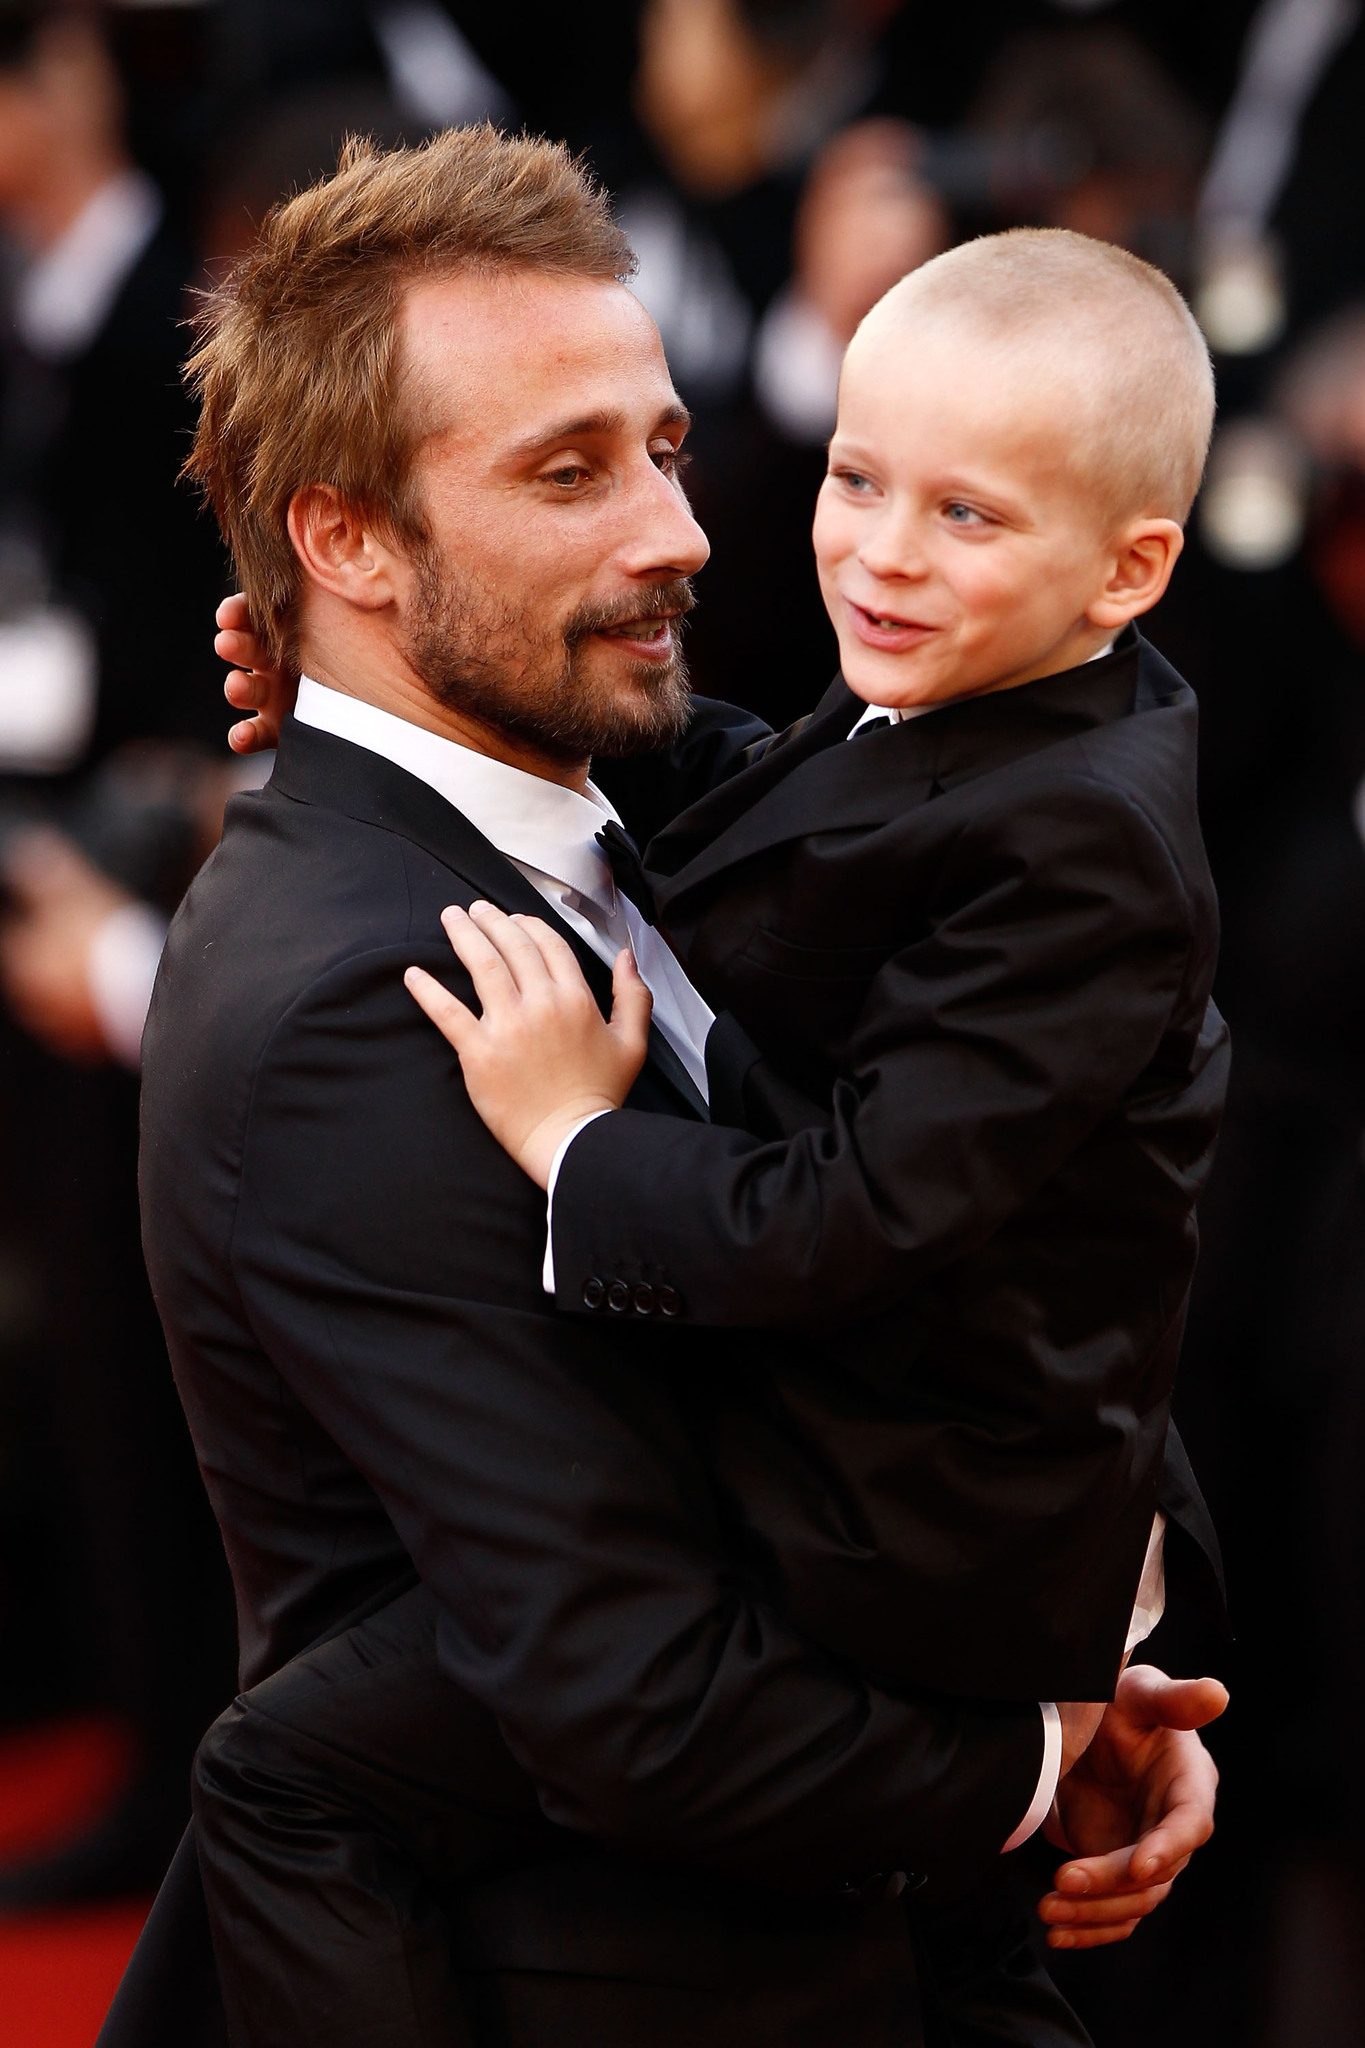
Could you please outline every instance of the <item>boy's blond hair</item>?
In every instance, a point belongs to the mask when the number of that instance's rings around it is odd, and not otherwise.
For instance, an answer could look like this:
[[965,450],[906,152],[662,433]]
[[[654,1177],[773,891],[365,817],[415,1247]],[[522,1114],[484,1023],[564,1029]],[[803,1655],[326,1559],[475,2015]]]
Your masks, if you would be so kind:
[[285,523],[292,495],[309,484],[329,484],[399,541],[421,542],[425,530],[410,484],[411,461],[422,436],[422,419],[401,389],[399,317],[403,287],[418,280],[468,269],[526,270],[606,280],[630,276],[635,260],[602,192],[562,146],[529,137],[508,138],[487,125],[448,131],[421,148],[383,151],[367,140],[348,140],[336,174],[274,208],[254,245],[219,289],[206,295],[196,323],[199,344],[185,371],[202,404],[187,473],[204,488],[231,549],[253,621],[276,655],[292,656],[301,573]]
[[1154,516],[1185,522],[1200,484],[1212,432],[1215,404],[1213,372],[1207,345],[1184,298],[1162,272],[1117,246],[1064,229],[1018,229],[969,241],[935,258],[897,283],[867,315],[849,351],[880,341],[896,345],[912,321],[941,315],[962,322],[987,342],[1028,349],[1044,375],[1058,378],[1079,395],[1075,416],[1076,466],[1095,489],[1108,519]]

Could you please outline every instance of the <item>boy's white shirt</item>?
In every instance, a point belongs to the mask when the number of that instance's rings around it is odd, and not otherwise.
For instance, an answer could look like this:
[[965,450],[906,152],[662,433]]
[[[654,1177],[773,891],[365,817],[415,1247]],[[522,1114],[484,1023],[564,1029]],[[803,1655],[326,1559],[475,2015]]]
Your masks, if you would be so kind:
[[[714,1017],[661,935],[614,884],[607,860],[594,835],[617,812],[590,782],[586,796],[477,752],[305,676],[300,681],[294,716],[300,722],[372,751],[422,780],[465,816],[513,865],[574,931],[610,966],[623,946],[629,946],[654,999],[653,1019],[707,1100],[705,1041]],[[1001,1853],[1017,1848],[1041,1826],[1052,1807],[1060,1774],[1063,1730],[1056,1704],[1041,1703],[1045,1742],[1039,1780],[1028,1810]],[[1165,1604],[1161,1558],[1164,1520],[1156,1517],[1128,1648],[1151,1632]],[[570,1132],[555,1155],[547,1190],[547,1238],[542,1280],[547,1293],[555,1293],[552,1241],[553,1199],[559,1172],[570,1145],[595,1117],[589,1116]],[[889,716],[893,723],[937,706],[890,709],[869,705],[848,736],[873,719]]]

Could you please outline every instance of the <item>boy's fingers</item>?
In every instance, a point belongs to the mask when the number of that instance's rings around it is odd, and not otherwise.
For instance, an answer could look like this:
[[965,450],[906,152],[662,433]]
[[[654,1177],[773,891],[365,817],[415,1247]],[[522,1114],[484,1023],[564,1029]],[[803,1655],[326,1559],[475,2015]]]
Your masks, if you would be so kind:
[[588,990],[588,985],[577,956],[566,940],[543,920],[535,916],[519,914],[512,920],[535,944],[552,979],[561,987]]
[[229,729],[228,742],[231,750],[238,754],[246,754],[266,750],[270,743],[267,735],[256,719],[237,722]]
[[268,694],[267,688],[260,677],[248,671],[233,669],[224,680],[224,696],[234,708],[244,711],[256,711],[263,707]]
[[539,949],[518,922],[490,902],[480,900],[470,904],[469,917],[485,939],[495,947],[519,993],[524,995],[543,986],[549,978],[547,967]]
[[643,1059],[647,1049],[653,999],[630,950],[624,948],[618,955],[613,967],[613,1002],[610,1024],[613,1032],[632,1055]]
[[470,1010],[447,990],[436,978],[421,968],[414,966],[405,971],[403,982],[421,1008],[459,1054],[477,1028],[477,1021]]
[[441,913],[441,921],[455,953],[470,974],[476,994],[484,1011],[507,1005],[517,993],[516,984],[500,951],[460,906],[450,906]]
[[214,650],[218,658],[237,668],[259,671],[268,679],[274,672],[273,667],[261,659],[262,651],[254,636],[244,631],[221,630],[215,635]]

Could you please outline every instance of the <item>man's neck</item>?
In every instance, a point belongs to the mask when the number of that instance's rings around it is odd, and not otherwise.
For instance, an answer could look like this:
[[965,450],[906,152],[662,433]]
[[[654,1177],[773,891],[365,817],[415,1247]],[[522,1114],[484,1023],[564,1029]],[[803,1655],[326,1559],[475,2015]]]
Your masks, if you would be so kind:
[[521,738],[438,700],[400,657],[381,661],[348,660],[343,665],[324,650],[306,646],[301,651],[301,670],[325,687],[364,702],[442,738],[542,779],[584,793],[588,784],[589,761],[566,762],[539,749]]

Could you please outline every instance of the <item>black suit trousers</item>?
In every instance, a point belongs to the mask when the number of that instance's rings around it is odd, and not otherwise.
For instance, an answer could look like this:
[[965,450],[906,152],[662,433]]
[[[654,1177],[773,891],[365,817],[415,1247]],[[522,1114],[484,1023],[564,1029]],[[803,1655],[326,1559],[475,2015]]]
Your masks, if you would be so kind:
[[780,1897],[709,1874],[610,1855],[547,1821],[490,1716],[438,1672],[435,1601],[420,1588],[294,1662],[234,1703],[202,1744],[195,1772],[195,1829],[233,2048],[292,2048],[304,2035],[331,2048],[602,2048],[685,2048],[827,2048],[833,2041],[875,2048],[1081,2048],[1087,2037],[1027,1948],[1027,1926],[1002,1869],[951,1902],[907,1894],[811,1901]]

